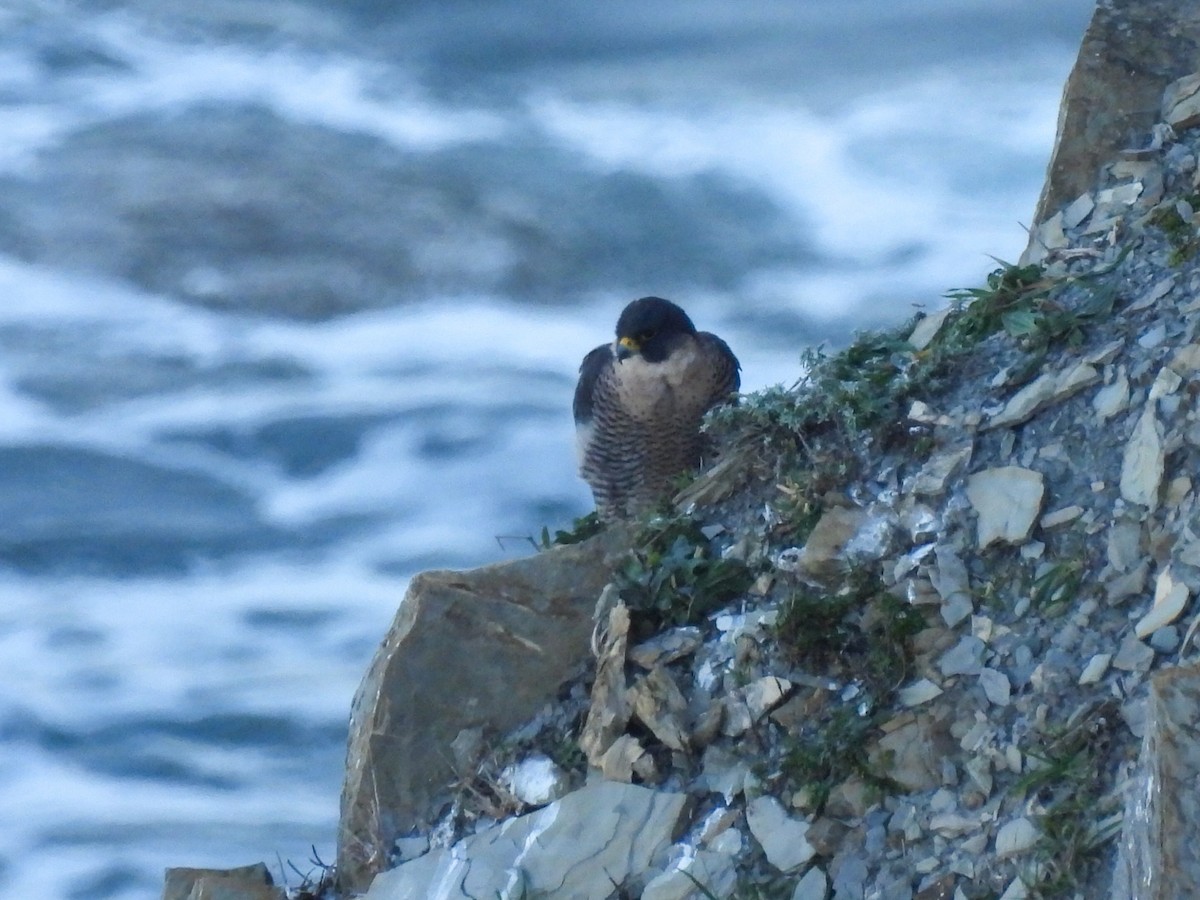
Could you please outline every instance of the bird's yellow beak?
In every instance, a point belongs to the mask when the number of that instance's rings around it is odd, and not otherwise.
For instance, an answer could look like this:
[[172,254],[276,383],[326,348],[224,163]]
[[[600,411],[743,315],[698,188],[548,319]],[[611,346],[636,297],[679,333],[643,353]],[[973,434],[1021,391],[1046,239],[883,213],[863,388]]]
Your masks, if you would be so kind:
[[638,342],[631,337],[625,336],[627,337],[621,337],[618,342],[621,347],[632,352],[636,352],[640,350],[640,346]]

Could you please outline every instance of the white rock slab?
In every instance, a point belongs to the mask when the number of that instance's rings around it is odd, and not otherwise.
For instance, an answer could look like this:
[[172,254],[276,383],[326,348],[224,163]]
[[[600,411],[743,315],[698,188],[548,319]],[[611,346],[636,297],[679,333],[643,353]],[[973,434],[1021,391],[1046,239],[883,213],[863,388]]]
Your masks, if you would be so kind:
[[1121,373],[1113,382],[1099,389],[1093,398],[1093,407],[1101,423],[1127,408],[1129,400],[1129,383],[1125,374]]
[[970,459],[973,450],[970,444],[946,450],[934,455],[922,468],[916,477],[912,489],[916,496],[937,496],[944,493],[948,481],[958,473]]
[[797,884],[790,900],[826,900],[829,886],[827,876],[823,870],[814,865]]
[[955,646],[946,651],[939,660],[938,666],[943,675],[947,677],[958,675],[978,675],[982,669],[982,661],[986,646],[982,640],[972,635],[964,635]]
[[940,310],[926,315],[914,326],[907,342],[917,351],[925,349],[931,342],[941,328],[949,314],[953,311],[953,307],[948,306]]
[[1028,818],[1021,817],[1003,824],[997,833],[996,840],[996,852],[998,857],[1004,858],[1026,852],[1036,844],[1039,836],[1039,831]]
[[986,429],[1019,424],[1027,420],[1039,411],[1052,403],[1059,402],[1100,381],[1101,377],[1098,370],[1086,362],[1080,362],[1070,368],[1058,372],[1046,373],[1021,389],[1011,398],[1002,411],[987,422]]
[[868,515],[864,510],[836,507],[825,512],[812,530],[797,562],[798,569],[814,575],[829,574],[842,570],[846,564],[843,554],[847,546],[867,523]]
[[1007,402],[1001,412],[990,418],[985,427],[989,429],[1022,422],[1029,418],[1038,409],[1050,402],[1054,395],[1055,375],[1051,373],[1045,373],[1023,387]]
[[703,643],[702,631],[697,626],[684,626],[673,629],[628,649],[627,656],[630,661],[647,670],[651,669],[656,665],[665,665],[692,653]]
[[1200,370],[1200,344],[1195,343],[1186,345],[1175,352],[1169,364],[1172,369],[1182,375],[1188,376]]
[[947,837],[955,837],[979,829],[981,825],[979,818],[967,816],[957,812],[945,812],[933,815],[930,819],[930,829],[940,835]]
[[1107,537],[1106,552],[1108,563],[1116,572],[1126,572],[1144,560],[1146,555],[1142,547],[1143,532],[1139,521],[1115,521],[1110,525]]
[[1179,390],[1183,383],[1183,377],[1168,367],[1163,367],[1159,372],[1149,392],[1148,399],[1155,400],[1170,396]]
[[648,767],[653,770],[653,760],[642,746],[638,739],[630,735],[620,735],[597,760],[597,767],[605,779],[616,782],[631,783],[635,774],[644,776]]
[[1147,308],[1153,305],[1172,291],[1177,283],[1177,276],[1170,276],[1159,281],[1134,301],[1127,308],[1127,313]]
[[1153,603],[1150,609],[1138,622],[1135,627],[1135,633],[1140,638],[1145,638],[1176,619],[1187,605],[1189,597],[1187,585],[1180,581],[1173,580],[1169,566],[1158,575]]
[[939,418],[937,413],[927,404],[919,400],[915,400],[911,405],[907,414],[907,418],[913,422],[927,424],[935,424]]
[[608,897],[614,884],[650,870],[664,855],[688,799],[683,794],[659,792],[638,786],[597,781],[536,812],[511,819],[377,876],[365,896],[370,900],[460,900],[469,896],[510,900],[540,894],[565,897]]
[[1138,182],[1132,182],[1105,189],[1098,192],[1096,198],[1098,205],[1106,205],[1116,207],[1129,206],[1136,202],[1145,190],[1144,185]]
[[1077,198],[1063,210],[1063,223],[1065,227],[1073,229],[1079,225],[1087,218],[1095,208],[1095,203],[1089,193],[1084,193]]
[[938,544],[935,551],[937,566],[930,574],[932,584],[942,599],[941,615],[948,628],[952,628],[970,616],[974,610],[974,603],[970,588],[969,573],[957,551],[953,546],[946,544]]
[[1153,349],[1161,345],[1166,339],[1167,334],[1165,323],[1161,323],[1152,327],[1142,334],[1137,341],[1138,345],[1144,349],[1149,350]]
[[657,665],[647,675],[640,678],[628,689],[626,696],[635,717],[643,724],[666,746],[674,750],[683,751],[688,748],[689,739],[682,717],[688,703],[667,669]]
[[752,834],[762,847],[769,863],[784,872],[791,871],[808,862],[815,854],[815,850],[806,838],[810,823],[790,817],[776,798],[763,795],[747,804],[746,812],[747,824]]
[[1139,419],[1127,444],[1123,456],[1120,480],[1120,494],[1126,501],[1154,509],[1157,505],[1159,488],[1163,477],[1165,462],[1162,429],[1158,421],[1154,403],[1149,403]]
[[1127,634],[1120,645],[1111,663],[1114,668],[1124,671],[1135,672],[1147,672],[1154,662],[1154,650],[1132,634]]
[[1011,684],[1007,676],[999,670],[985,667],[979,672],[979,681],[989,702],[996,706],[1007,706],[1011,698]]
[[1029,889],[1024,879],[1020,875],[1010,883],[1005,891],[1001,896],[1000,900],[1028,900],[1029,896]]
[[735,692],[725,696],[721,701],[723,713],[721,721],[721,733],[729,737],[736,737],[742,735],[752,727],[755,720],[741,693]]
[[715,897],[731,896],[736,883],[736,874],[733,858],[729,855],[708,850],[698,850],[693,854],[680,859],[670,868],[647,883],[641,895],[641,900],[688,900],[701,896],[700,889]]
[[935,698],[943,693],[942,689],[926,677],[919,680],[900,689],[897,697],[904,706],[911,707],[923,704]]
[[1082,390],[1100,382],[1101,374],[1095,367],[1086,362],[1081,362],[1060,372],[1056,378],[1054,399],[1059,402],[1066,400]]
[[1072,505],[1048,513],[1041,518],[1039,525],[1044,530],[1049,530],[1073,522],[1085,513],[1084,507],[1077,505]]
[[743,791],[750,770],[746,761],[741,757],[716,743],[706,748],[702,760],[702,776],[704,784],[710,792],[723,794],[727,803]]
[[1162,105],[1163,121],[1180,131],[1193,127],[1200,122],[1200,74],[1191,74],[1171,83],[1165,90]]
[[1111,362],[1124,352],[1125,346],[1123,340],[1115,340],[1103,345],[1096,349],[1090,352],[1084,357],[1085,361],[1093,365],[1106,365]]
[[1107,653],[1093,655],[1084,668],[1078,680],[1079,685],[1092,684],[1098,682],[1108,669],[1112,659],[1112,654]]
[[1034,230],[1030,244],[1022,255],[1020,261],[1023,265],[1041,263],[1047,256],[1049,251],[1066,247],[1069,242],[1063,227],[1063,212],[1059,211],[1045,221]]
[[968,500],[977,513],[977,544],[981,549],[995,542],[1020,543],[1027,539],[1041,508],[1044,495],[1044,483],[1042,473],[1016,466],[1007,466],[988,469],[973,475],[968,479],[966,490]]
[[792,683],[786,679],[773,676],[766,676],[752,682],[743,689],[745,701],[752,717],[757,720],[780,704],[792,688]]

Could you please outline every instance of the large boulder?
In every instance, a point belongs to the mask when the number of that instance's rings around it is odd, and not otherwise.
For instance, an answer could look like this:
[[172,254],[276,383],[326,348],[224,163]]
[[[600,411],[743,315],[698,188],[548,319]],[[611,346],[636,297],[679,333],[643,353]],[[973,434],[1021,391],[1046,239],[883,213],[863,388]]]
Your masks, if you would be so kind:
[[1158,120],[1163,92],[1169,83],[1200,69],[1200,5],[1172,0],[1100,0],[1084,37],[1078,57],[1064,89],[1055,144],[1034,219],[1035,225],[1044,222],[1062,206],[1093,187],[1103,166],[1115,160],[1119,151],[1145,142],[1145,135]]
[[1200,744],[1194,731],[1200,716],[1200,666],[1193,664],[1162,671],[1152,678],[1147,701],[1145,731],[1137,770],[1131,778],[1111,896],[1112,900],[1162,900],[1200,894],[1200,842],[1196,841],[1195,826],[1200,819]]
[[533,717],[588,655],[596,600],[612,575],[616,552],[627,546],[628,534],[622,528],[613,528],[578,545],[555,548],[529,558],[489,566],[467,572],[433,571],[415,576],[353,702],[338,838],[338,878],[343,889],[362,891],[386,865],[395,839],[428,822],[455,779],[455,741],[461,734],[506,732]]

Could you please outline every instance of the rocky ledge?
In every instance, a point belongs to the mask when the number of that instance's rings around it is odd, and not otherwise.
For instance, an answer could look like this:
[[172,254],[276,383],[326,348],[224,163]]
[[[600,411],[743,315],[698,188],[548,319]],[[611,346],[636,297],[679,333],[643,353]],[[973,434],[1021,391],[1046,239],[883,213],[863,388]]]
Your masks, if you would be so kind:
[[[531,559],[466,573],[430,573],[415,580],[355,700],[336,869],[293,896],[400,898],[879,898],[901,900],[1200,896],[1197,828],[1200,700],[1200,512],[1192,474],[1200,464],[1200,75],[1163,56],[1161,34],[1196,67],[1200,22],[1155,3],[1105,3],[1097,12],[1063,108],[1098,94],[1083,76],[1108,34],[1121,54],[1142,40],[1154,65],[1119,59],[1145,76],[1170,71],[1155,90],[1162,102],[1139,134],[1039,221],[1021,264],[1001,266],[982,288],[951,292],[949,306],[894,332],[866,335],[837,356],[812,353],[800,384],[749,396],[709,420],[723,458],[659,515],[589,538],[584,527]],[[231,892],[234,874],[171,870],[169,893],[199,900],[206,879]],[[282,894],[248,868],[246,898]],[[1080,149],[1064,123],[1055,161]]]

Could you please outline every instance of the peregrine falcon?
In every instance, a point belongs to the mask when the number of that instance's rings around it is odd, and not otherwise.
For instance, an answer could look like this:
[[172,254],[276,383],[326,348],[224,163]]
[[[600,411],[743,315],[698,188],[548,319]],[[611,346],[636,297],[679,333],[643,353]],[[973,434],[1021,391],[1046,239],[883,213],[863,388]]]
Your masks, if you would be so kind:
[[657,297],[644,297],[628,304],[617,321],[615,342],[592,349],[582,362],[573,404],[580,474],[591,487],[600,517],[607,520],[624,517],[649,507],[670,492],[672,478],[700,466],[702,443],[700,427],[703,414],[738,390],[740,364],[725,342],[712,333],[698,332],[689,317],[678,305]]

